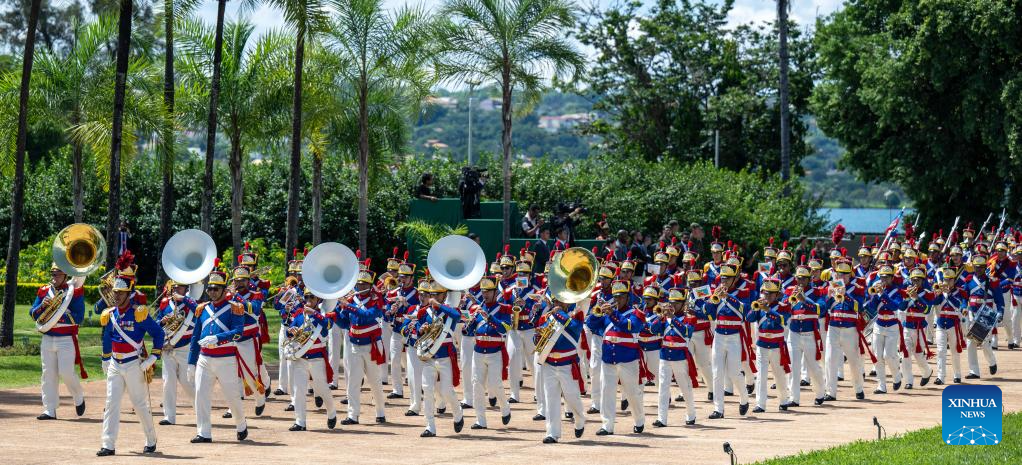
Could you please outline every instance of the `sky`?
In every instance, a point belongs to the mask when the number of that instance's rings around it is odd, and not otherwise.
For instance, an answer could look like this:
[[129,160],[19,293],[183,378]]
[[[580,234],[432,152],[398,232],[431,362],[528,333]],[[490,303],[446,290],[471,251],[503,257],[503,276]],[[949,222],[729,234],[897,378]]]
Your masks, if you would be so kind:
[[[775,2],[771,0],[735,0],[735,4],[730,14],[730,20],[732,24],[740,24],[752,21],[766,21],[775,19]],[[801,25],[812,25],[817,15],[824,16],[833,12],[841,6],[843,0],[791,0],[790,16]],[[265,31],[283,26],[283,21],[278,11],[266,6],[261,6],[258,10],[249,14],[257,28],[256,33],[258,35]],[[201,5],[198,11],[198,15],[208,22],[212,23],[216,20],[217,2],[212,0],[205,0]],[[384,0],[386,5],[391,8],[399,7],[406,3],[420,3],[430,8],[436,7],[442,0]],[[227,2],[227,20],[237,17],[237,2]],[[612,0],[594,0],[599,1],[601,5],[609,4]],[[581,0],[580,5],[586,5],[593,0]]]

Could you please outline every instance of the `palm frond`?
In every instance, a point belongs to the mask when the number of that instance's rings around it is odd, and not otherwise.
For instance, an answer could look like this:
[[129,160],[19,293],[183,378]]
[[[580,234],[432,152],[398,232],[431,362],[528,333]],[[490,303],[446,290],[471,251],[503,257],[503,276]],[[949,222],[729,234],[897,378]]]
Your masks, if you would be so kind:
[[399,223],[396,228],[397,234],[411,237],[420,250],[428,250],[438,241],[444,237],[451,235],[466,235],[469,231],[467,226],[462,223],[452,228],[450,225],[433,223],[421,220],[412,220]]

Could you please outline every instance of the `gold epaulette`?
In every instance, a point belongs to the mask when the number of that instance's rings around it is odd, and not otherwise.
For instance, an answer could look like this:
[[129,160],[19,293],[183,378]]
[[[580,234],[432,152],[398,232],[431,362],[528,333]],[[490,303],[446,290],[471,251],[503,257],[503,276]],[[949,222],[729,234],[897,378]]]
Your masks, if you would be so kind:
[[100,318],[100,323],[101,327],[106,326],[109,322],[111,318],[111,312],[115,309],[113,306],[102,311]]
[[246,311],[246,306],[240,303],[236,302],[230,302],[232,314],[237,315],[244,315]]
[[143,305],[135,306],[134,315],[135,320],[138,324],[144,321],[149,317],[149,312],[148,307]]

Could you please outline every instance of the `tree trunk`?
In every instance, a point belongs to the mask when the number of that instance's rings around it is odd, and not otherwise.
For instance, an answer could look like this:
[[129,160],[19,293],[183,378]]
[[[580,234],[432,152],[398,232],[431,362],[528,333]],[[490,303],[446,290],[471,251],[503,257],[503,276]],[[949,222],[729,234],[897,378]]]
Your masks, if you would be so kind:
[[287,221],[285,250],[293,250],[298,246],[297,230],[299,210],[299,199],[301,184],[301,151],[302,139],[301,135],[302,121],[302,77],[304,54],[305,31],[300,29],[296,43],[294,72],[293,109],[293,121],[291,139],[291,149],[287,211]]
[[17,279],[20,256],[21,237],[23,225],[25,178],[25,155],[27,136],[27,121],[30,84],[34,55],[35,37],[40,8],[41,0],[32,0],[30,9],[23,61],[19,100],[19,110],[15,158],[15,170],[12,191],[11,227],[6,258],[6,270],[2,318],[0,322],[0,347],[10,347],[13,343],[14,315],[17,291]]
[[313,212],[312,225],[312,240],[313,246],[317,245],[321,243],[322,215],[322,174],[323,158],[324,154],[320,153],[314,153],[312,160],[312,208]]
[[369,151],[368,118],[368,87],[367,78],[363,72],[359,84],[359,139],[358,143],[359,157],[359,183],[358,187],[359,191],[358,217],[359,229],[359,247],[368,257],[367,240],[368,208],[368,155]]
[[[120,217],[120,181],[122,132],[126,79],[128,69],[130,49],[133,7],[133,0],[121,0],[116,57],[116,69],[110,162],[107,231],[107,244],[117,244],[118,232]],[[107,257],[107,268],[111,270],[117,257],[117,253],[109,253]]]
[[510,213],[511,191],[511,162],[512,140],[512,92],[510,72],[509,66],[506,65],[502,76],[502,154],[503,198],[503,226],[502,243],[507,245],[510,241],[510,228],[511,224]]
[[[77,142],[72,142],[72,180],[73,196],[74,218],[75,223],[82,223],[84,212],[83,171],[83,148],[81,144]],[[79,106],[80,102],[76,102],[71,121],[73,127],[81,123],[81,110]]]
[[229,163],[232,185],[231,208],[232,238],[232,243],[235,259],[242,249],[242,219],[243,197],[243,169],[241,143],[241,135],[240,128],[234,123],[231,138],[231,154]]
[[204,194],[202,199],[201,218],[201,229],[207,233],[211,233],[212,210],[213,198],[213,174],[215,151],[215,144],[217,128],[217,117],[219,90],[220,72],[222,58],[224,15],[226,0],[218,0],[218,12],[215,35],[212,76],[211,80],[209,113],[207,124],[207,131],[204,182]]
[[[165,122],[163,133],[164,150],[161,163],[162,184],[160,202],[160,225],[158,250],[162,250],[171,235],[174,203],[173,173],[176,156],[175,149],[176,136],[174,127],[175,117],[174,38],[174,0],[165,0],[165,61],[164,84],[164,103],[168,118]],[[156,260],[156,277],[157,289],[161,289],[164,279],[161,260]]]
[[779,48],[780,74],[779,92],[781,147],[781,178],[784,183],[783,192],[786,198],[790,193],[790,187],[787,183],[790,179],[790,144],[789,81],[788,77],[789,67],[789,55],[787,39],[788,27],[788,0],[777,0],[778,14]]

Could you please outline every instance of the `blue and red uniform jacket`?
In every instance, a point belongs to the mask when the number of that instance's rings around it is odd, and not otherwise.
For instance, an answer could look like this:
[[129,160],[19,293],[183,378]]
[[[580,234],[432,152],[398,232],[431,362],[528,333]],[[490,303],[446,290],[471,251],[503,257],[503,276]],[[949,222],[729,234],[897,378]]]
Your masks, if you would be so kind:
[[644,326],[644,320],[639,312],[632,305],[623,310],[613,309],[607,314],[599,317],[591,314],[586,318],[586,324],[593,333],[603,336],[602,347],[602,362],[609,364],[626,363],[642,359],[639,353],[638,334]]
[[957,287],[945,293],[935,294],[930,304],[934,312],[936,312],[936,327],[946,330],[955,328],[956,352],[961,353],[966,346],[962,329],[961,322],[968,304],[968,295],[964,289]]
[[[102,360],[107,361],[112,359],[119,363],[126,363],[153,355],[159,358],[164,342],[164,332],[160,325],[147,314],[144,309],[137,312],[134,304],[130,303],[124,308],[109,308],[103,312],[108,314],[101,317],[102,331]],[[143,338],[147,333],[153,341],[153,349],[146,351]]]
[[[195,312],[198,305],[196,301],[188,296],[184,296],[181,302],[175,304],[183,309],[186,316],[186,325],[182,335],[173,348],[179,348],[190,344],[190,342],[196,321]],[[173,314],[175,311],[171,297],[166,297],[161,300],[157,313],[157,320],[160,321],[165,317]],[[165,335],[169,338],[169,334]]]
[[780,349],[780,363],[784,369],[785,373],[790,373],[790,356],[784,335],[788,320],[787,315],[792,313],[791,308],[785,303],[774,302],[765,310],[750,310],[745,317],[747,321],[757,323],[757,346],[764,349]]
[[[500,352],[505,353],[505,336],[511,323],[512,314],[510,305],[495,302],[490,304],[484,303],[471,307],[470,319],[465,326],[465,334],[474,338],[474,352],[485,354]],[[483,316],[484,312],[490,316]]]
[[407,307],[405,315],[399,330],[401,335],[405,337],[406,341],[405,345],[408,347],[414,347],[417,340],[417,335],[416,331],[419,315],[424,312],[424,307],[421,302],[418,304]]
[[1005,281],[988,279],[984,273],[975,273],[966,283],[965,288],[969,294],[969,312],[975,312],[984,307],[989,307],[994,308],[997,312],[999,321],[1003,318],[1004,310],[1003,289],[1010,285]]
[[353,301],[336,312],[336,318],[338,323],[342,328],[347,327],[349,332],[349,340],[351,344],[360,346],[371,345],[371,358],[379,364],[386,363],[385,350],[382,343],[383,303],[376,295],[372,295],[364,302]]
[[884,289],[879,294],[868,296],[865,303],[866,310],[871,314],[876,315],[875,324],[880,327],[889,327],[896,326],[901,327],[901,323],[896,312],[903,310],[905,304],[902,291],[892,283],[890,286]]
[[644,351],[659,351],[661,347],[661,336],[656,332],[651,329],[651,324],[655,323],[660,318],[652,311],[657,303],[647,303],[644,299],[643,304],[640,310],[645,323],[639,334],[639,341],[640,349]]
[[[208,302],[200,304],[196,309],[197,317],[196,327],[199,334],[193,333],[190,346],[189,363],[194,366],[197,362],[200,354],[210,357],[221,357],[236,356],[236,346],[234,342],[241,340],[245,324],[245,308],[244,304],[224,299],[218,302]],[[211,348],[199,346],[199,341],[208,336],[216,336],[218,342],[216,347]]]
[[[398,314],[403,315],[407,312],[408,308],[419,303],[418,292],[414,286],[410,286],[396,289],[388,292],[385,306],[384,317],[384,321],[390,323],[393,331],[399,331],[402,324],[395,318]],[[398,307],[394,299],[401,296],[405,302],[401,307]]]
[[553,366],[571,366],[572,377],[578,382],[580,392],[585,392],[585,384],[581,375],[579,351],[583,330],[583,323],[577,319],[570,316],[574,312],[575,304],[570,304],[567,309],[562,309],[545,315],[538,321],[537,329],[558,323],[564,328],[557,340],[551,341],[552,347],[544,363]]
[[[83,320],[85,315],[84,294],[84,289],[80,287],[74,289],[71,300],[67,309],[58,321],[45,335],[59,337],[77,335],[78,330],[78,326]],[[51,293],[51,285],[45,285],[39,288],[35,299],[29,311],[31,317],[34,321],[41,312],[41,308],[42,300],[47,297],[53,298],[60,290],[69,290],[69,286],[66,282],[63,287],[56,289]]]
[[827,316],[826,309],[820,305],[809,299],[808,298],[791,306],[791,314],[788,323],[788,328],[791,333],[799,334],[806,333],[812,333],[816,342],[816,360],[821,360],[823,352],[822,338],[820,331],[821,326],[820,319]]
[[[423,326],[431,323],[442,315],[457,322],[461,317],[460,311],[444,304],[439,304],[436,308],[425,306],[420,306],[418,317],[415,324],[415,335],[419,334]],[[457,352],[453,346],[453,340],[449,333],[444,344],[433,357],[437,359],[452,357],[452,364],[457,357]],[[459,378],[456,375],[455,379]]]
[[244,292],[236,292],[231,295],[231,300],[244,304],[247,308],[244,316],[245,322],[244,330],[240,341],[245,341],[252,338],[258,338],[262,332],[261,324],[260,320],[263,313],[262,310],[263,298],[262,293],[258,291],[247,290]]
[[303,308],[299,308],[294,313],[290,327],[295,328],[301,328],[307,319],[311,319],[316,340],[303,355],[302,358],[308,360],[323,359],[325,371],[327,381],[333,379],[333,370],[329,360],[327,349],[327,340],[331,323],[330,319],[318,311],[306,312]]
[[660,351],[660,359],[666,361],[686,361],[688,366],[688,373],[692,387],[698,387],[697,371],[694,359],[691,354],[687,341],[693,337],[693,326],[687,323],[684,318],[676,316],[664,319],[658,318],[650,325],[651,331],[662,337],[662,343]]

